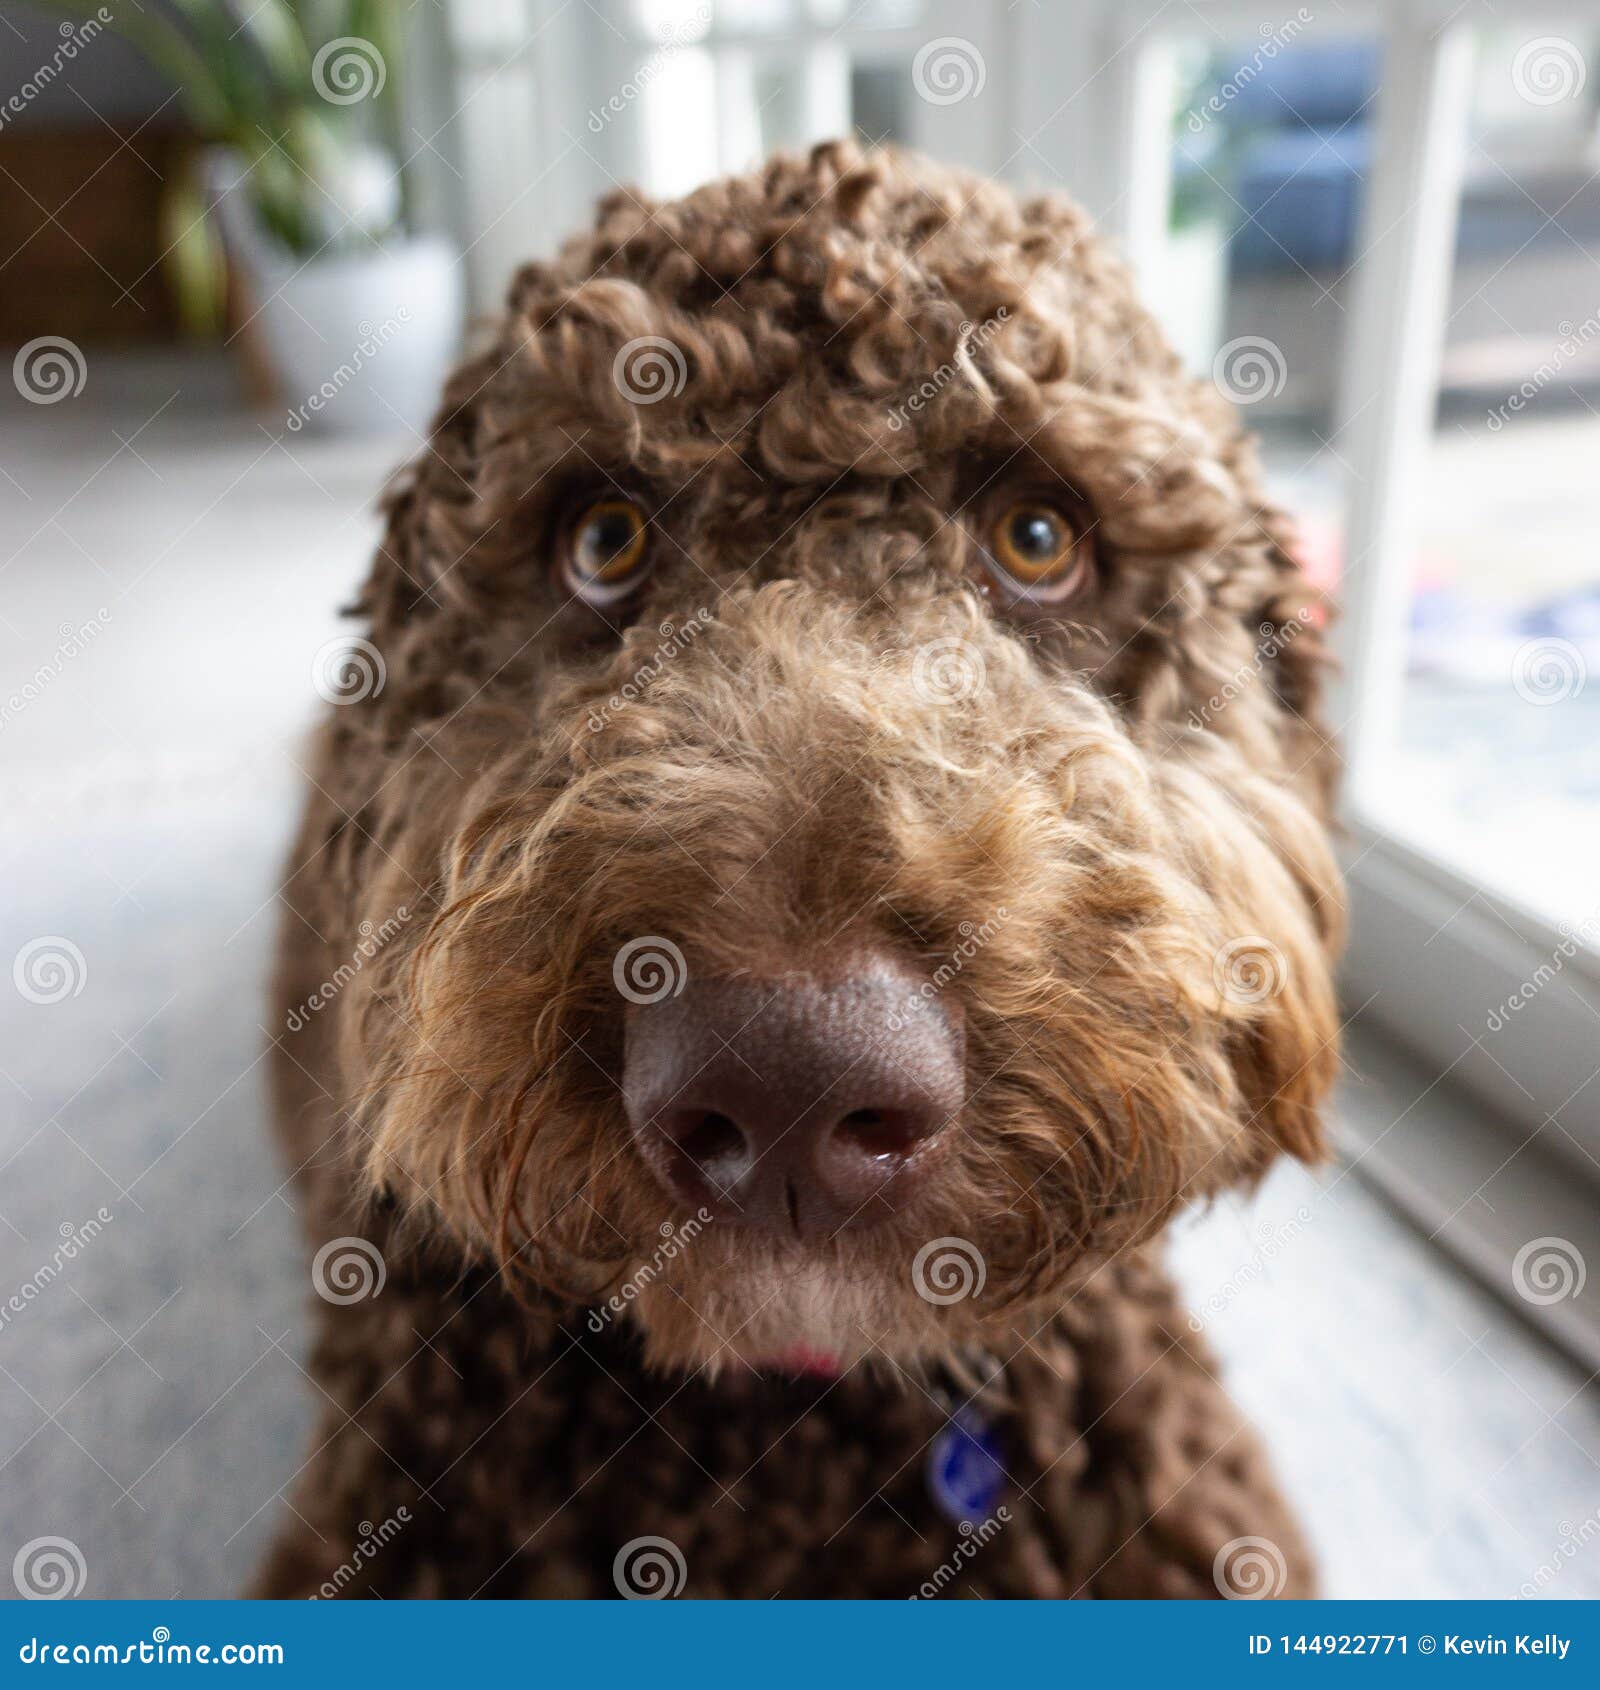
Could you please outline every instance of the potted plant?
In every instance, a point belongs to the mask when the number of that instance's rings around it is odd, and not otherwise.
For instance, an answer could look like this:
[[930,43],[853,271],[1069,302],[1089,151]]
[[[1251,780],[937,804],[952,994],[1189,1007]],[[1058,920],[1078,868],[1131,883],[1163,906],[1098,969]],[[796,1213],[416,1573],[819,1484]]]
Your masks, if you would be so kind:
[[[398,95],[405,64],[398,8],[382,0],[146,0],[140,8],[118,7],[110,24],[172,81],[203,144],[190,175],[169,185],[163,245],[186,322],[214,333],[229,315],[259,338],[290,428],[424,428],[457,342],[463,313],[459,253],[442,237],[408,234],[399,142]],[[58,9],[79,16],[97,15],[95,6],[74,0],[50,0]]]

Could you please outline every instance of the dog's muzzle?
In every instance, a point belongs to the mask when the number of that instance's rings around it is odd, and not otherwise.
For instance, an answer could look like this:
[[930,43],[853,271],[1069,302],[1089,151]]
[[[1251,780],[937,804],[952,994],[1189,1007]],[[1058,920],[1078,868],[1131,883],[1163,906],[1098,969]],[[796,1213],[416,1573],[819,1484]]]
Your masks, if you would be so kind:
[[625,1038],[624,1094],[632,1133],[649,1166],[674,1197],[751,1227],[811,1238],[876,1224],[906,1205],[931,1170],[964,1102],[965,1030],[959,1007],[938,1000],[923,979],[897,960],[877,954],[822,972],[771,979],[691,979],[680,995],[630,1009]]

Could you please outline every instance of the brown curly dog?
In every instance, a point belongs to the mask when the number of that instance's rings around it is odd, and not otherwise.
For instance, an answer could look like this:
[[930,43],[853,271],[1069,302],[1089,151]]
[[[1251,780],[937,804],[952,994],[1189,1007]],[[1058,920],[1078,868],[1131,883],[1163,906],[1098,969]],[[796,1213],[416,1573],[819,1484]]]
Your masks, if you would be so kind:
[[326,721],[287,891],[276,1066],[283,1130],[308,1203],[320,1326],[313,1369],[327,1408],[258,1590],[267,1595],[1217,1596],[1242,1552],[1273,1593],[1306,1594],[1310,1565],[1255,1440],[1234,1411],[1155,1257],[1158,1234],[1183,1205],[1257,1178],[1280,1151],[1315,1158],[1338,1034],[1329,963],[1342,917],[1325,827],[1333,761],[1317,724],[1322,616],[1229,408],[1181,369],[1079,212],[906,156],[837,143],[659,206],[610,197],[590,234],[516,275],[497,335],[451,378],[431,441],[387,498],[387,534],[364,591],[360,683]]

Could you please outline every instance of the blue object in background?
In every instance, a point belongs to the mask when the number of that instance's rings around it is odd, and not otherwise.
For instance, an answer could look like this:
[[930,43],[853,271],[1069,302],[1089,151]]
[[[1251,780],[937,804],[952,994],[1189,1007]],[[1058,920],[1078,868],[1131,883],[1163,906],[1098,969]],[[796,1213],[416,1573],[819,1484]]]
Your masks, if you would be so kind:
[[[1206,146],[1198,151],[1181,135],[1174,169],[1180,184],[1206,171],[1224,184],[1236,207],[1223,202],[1236,221],[1229,259],[1234,276],[1346,269],[1356,250],[1364,187],[1370,175],[1382,71],[1382,49],[1376,41],[1290,46],[1268,59],[1248,39],[1220,49],[1214,56],[1216,83],[1201,92],[1224,99],[1223,109],[1207,123]],[[1457,253],[1481,257],[1516,254],[1536,245],[1567,241],[1600,243],[1600,190],[1581,158],[1572,159],[1572,175],[1559,171],[1549,184],[1493,180],[1463,200],[1457,235]]]
[[1290,47],[1267,59],[1250,42],[1218,51],[1216,63],[1239,67],[1221,74],[1217,91],[1227,104],[1213,121],[1212,156],[1207,160],[1181,144],[1176,169],[1179,180],[1205,169],[1223,182],[1237,207],[1231,262],[1235,274],[1340,268],[1346,263],[1357,239],[1361,186],[1369,172],[1375,97],[1382,55],[1376,43]]
[[1370,173],[1371,126],[1358,118],[1342,129],[1323,131],[1295,128],[1265,133],[1247,143],[1241,155],[1232,191],[1240,206],[1240,218],[1231,246],[1231,263],[1237,274],[1344,269],[1356,247],[1361,210],[1360,189]]

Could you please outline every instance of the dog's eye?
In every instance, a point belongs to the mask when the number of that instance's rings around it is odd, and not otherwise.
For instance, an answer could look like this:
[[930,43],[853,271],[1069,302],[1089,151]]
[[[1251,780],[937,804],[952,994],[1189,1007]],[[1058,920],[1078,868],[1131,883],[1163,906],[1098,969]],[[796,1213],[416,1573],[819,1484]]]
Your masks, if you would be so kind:
[[610,498],[595,502],[579,512],[568,533],[563,569],[566,586],[592,604],[613,604],[631,593],[644,578],[648,561],[649,531],[645,514],[638,504],[626,498]]
[[1009,588],[1032,601],[1055,602],[1073,595],[1083,584],[1090,566],[1088,546],[1074,523],[1058,507],[1038,499],[1014,503],[995,521],[989,537],[989,557]]

